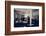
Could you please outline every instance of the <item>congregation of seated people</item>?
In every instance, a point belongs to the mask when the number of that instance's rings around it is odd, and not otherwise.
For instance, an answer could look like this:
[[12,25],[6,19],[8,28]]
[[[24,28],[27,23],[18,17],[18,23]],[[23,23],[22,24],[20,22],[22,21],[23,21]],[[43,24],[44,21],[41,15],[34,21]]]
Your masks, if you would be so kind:
[[[34,17],[31,19],[32,22],[31,23],[32,24],[34,25],[30,26],[30,21],[30,17],[28,15],[27,18],[24,17],[20,19],[19,18],[15,18],[14,21],[14,27],[28,27],[39,26],[39,17],[37,16],[38,17],[34,16],[36,17],[32,16]],[[24,22],[25,22],[25,23],[24,24]]]

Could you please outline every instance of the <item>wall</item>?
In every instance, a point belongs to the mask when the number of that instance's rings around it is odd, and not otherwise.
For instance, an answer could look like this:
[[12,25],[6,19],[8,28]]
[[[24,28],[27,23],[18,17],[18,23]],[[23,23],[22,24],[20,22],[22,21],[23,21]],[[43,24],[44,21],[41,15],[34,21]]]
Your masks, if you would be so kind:
[[[4,34],[5,34],[5,13],[4,12],[5,12],[5,3],[4,3],[5,1],[4,0],[0,0],[0,36],[5,36]],[[46,36],[46,33],[40,33],[40,34],[9,35],[9,36]],[[24,1],[25,2],[25,1],[28,1],[28,2],[40,2],[40,3],[43,3],[44,2],[45,3],[45,0],[16,0],[16,1]],[[46,12],[45,12],[45,15],[46,15]],[[45,32],[46,32],[46,29],[45,29]],[[46,4],[45,4],[46,7]],[[46,11],[46,9],[45,10]],[[46,16],[45,17],[46,18]],[[46,28],[46,26],[45,27]],[[13,0],[12,0],[13,1]],[[45,19],[46,20],[46,19]],[[46,24],[45,25],[46,25]],[[7,36],[8,36],[8,35]]]

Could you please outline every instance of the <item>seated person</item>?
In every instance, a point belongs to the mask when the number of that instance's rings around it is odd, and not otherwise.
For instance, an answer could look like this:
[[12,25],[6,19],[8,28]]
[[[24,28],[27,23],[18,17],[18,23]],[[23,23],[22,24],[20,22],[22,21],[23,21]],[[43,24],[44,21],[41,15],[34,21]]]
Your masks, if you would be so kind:
[[39,17],[38,16],[34,16],[32,19],[32,23],[30,24],[35,24],[31,26],[39,26]]

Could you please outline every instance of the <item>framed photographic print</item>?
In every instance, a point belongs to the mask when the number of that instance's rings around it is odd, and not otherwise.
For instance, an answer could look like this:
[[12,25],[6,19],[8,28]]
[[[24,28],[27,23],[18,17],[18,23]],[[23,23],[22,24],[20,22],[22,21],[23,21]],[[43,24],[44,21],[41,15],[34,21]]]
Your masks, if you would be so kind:
[[45,25],[45,21],[44,23],[45,17],[43,16],[45,16],[44,12],[45,14],[45,8],[44,10],[45,6],[44,8],[44,3],[40,3],[32,2],[26,2],[14,1],[5,1],[5,34],[8,35],[14,35],[23,34],[27,34],[40,33],[44,33]]

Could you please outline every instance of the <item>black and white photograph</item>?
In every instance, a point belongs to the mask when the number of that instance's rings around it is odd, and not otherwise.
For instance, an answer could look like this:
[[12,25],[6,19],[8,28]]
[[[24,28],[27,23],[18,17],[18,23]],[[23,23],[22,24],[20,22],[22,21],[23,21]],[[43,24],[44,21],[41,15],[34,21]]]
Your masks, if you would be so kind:
[[14,27],[38,27],[39,25],[39,9],[31,9],[19,8],[14,8]]

